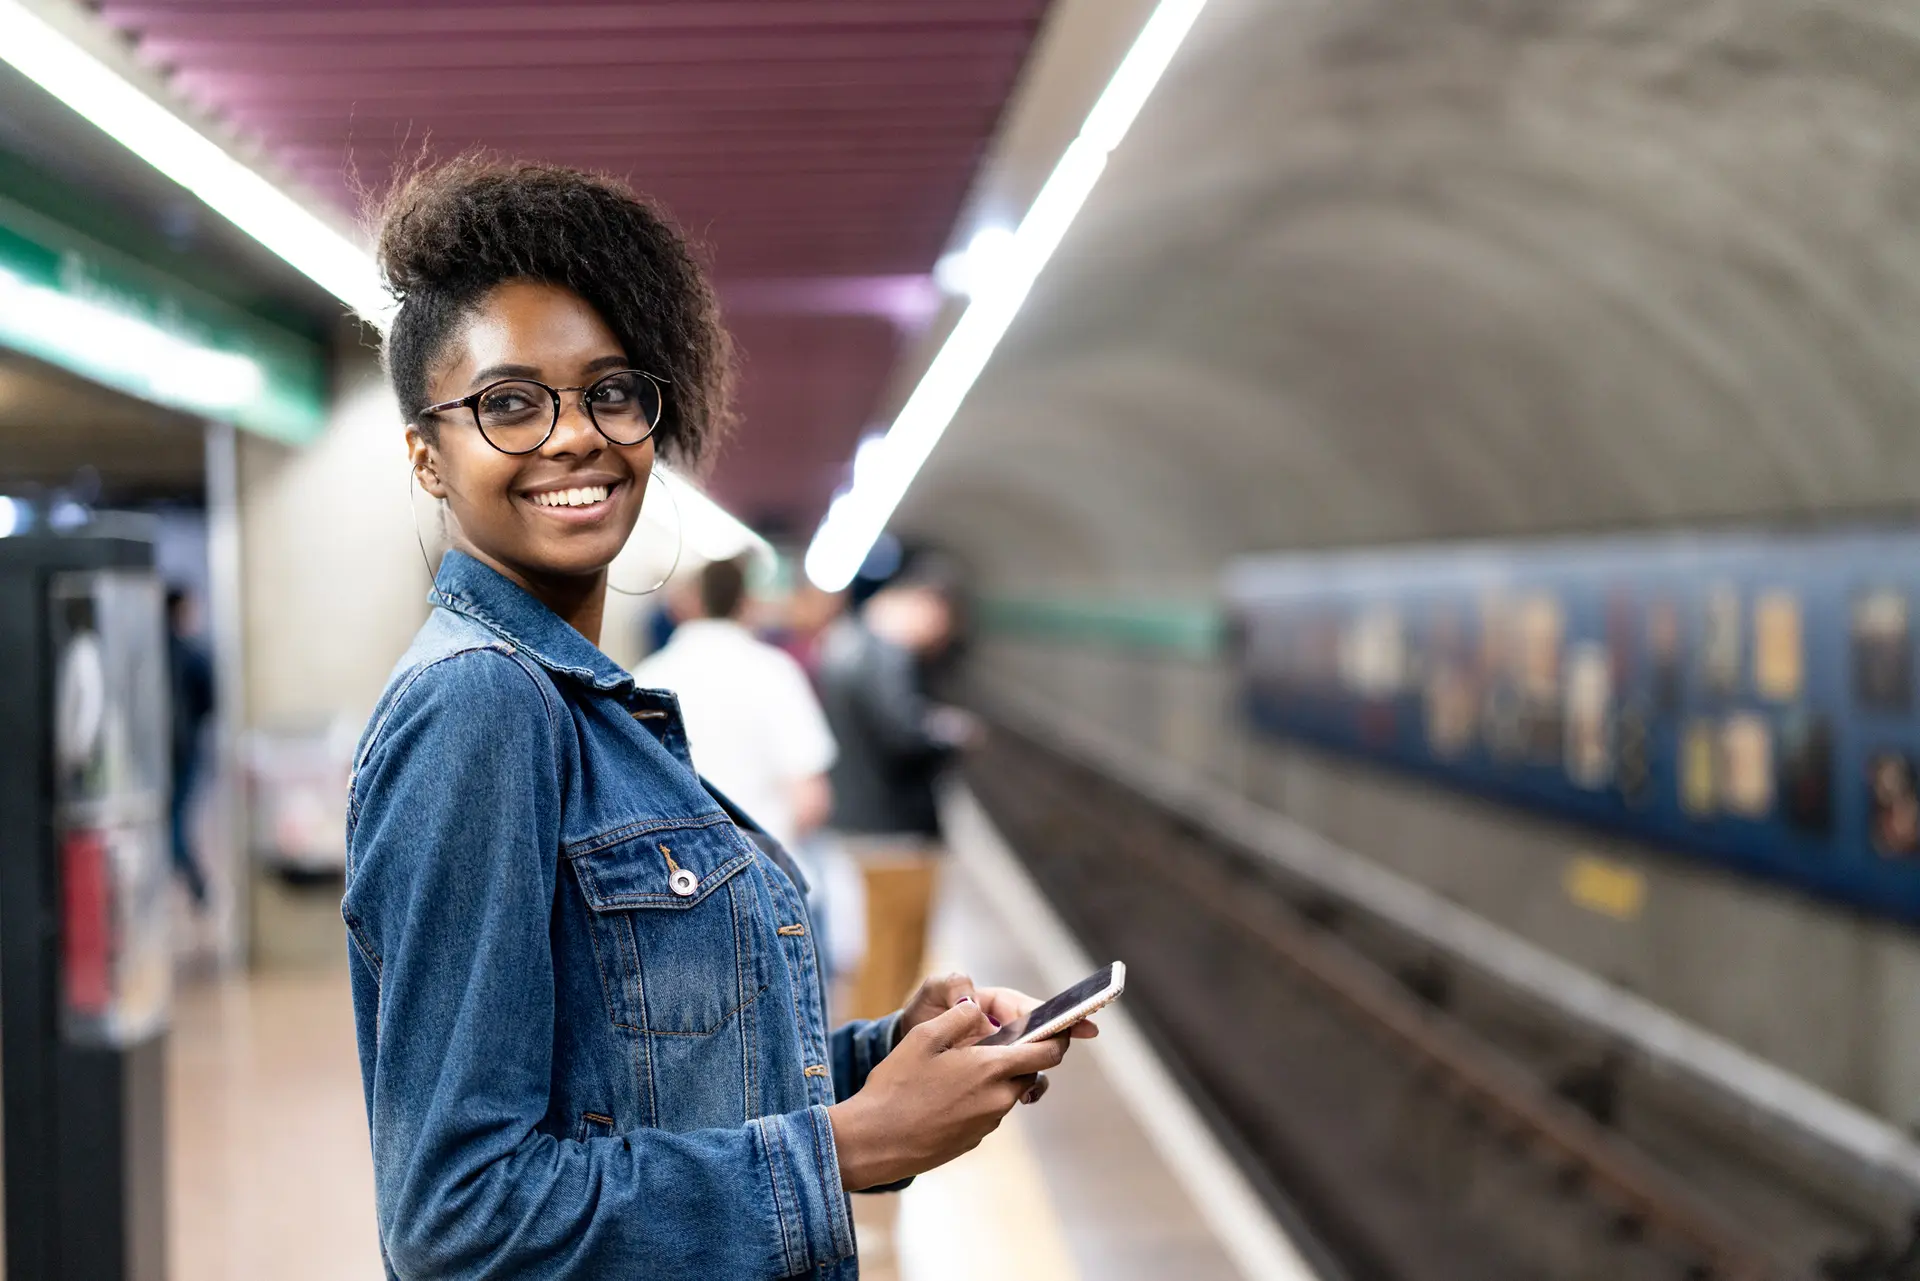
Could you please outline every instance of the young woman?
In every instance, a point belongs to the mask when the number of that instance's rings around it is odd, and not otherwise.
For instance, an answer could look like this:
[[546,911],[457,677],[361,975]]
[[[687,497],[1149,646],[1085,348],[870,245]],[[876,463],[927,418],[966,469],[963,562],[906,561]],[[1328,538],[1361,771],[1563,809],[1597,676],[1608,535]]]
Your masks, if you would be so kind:
[[445,503],[451,540],[430,597],[436,607],[391,678],[360,744],[351,785],[346,917],[359,1047],[373,1143],[380,1235],[390,1275],[402,1278],[743,1278],[857,1275],[847,1191],[895,1184],[972,1148],[1018,1100],[1036,1101],[1066,1041],[1005,1048],[971,1044],[1035,1002],[955,976],[926,982],[900,1012],[828,1033],[810,924],[790,861],[695,777],[673,697],[641,689],[597,648],[610,564],[634,528],[657,449],[692,460],[725,420],[729,349],[709,289],[680,237],[620,184],[564,169],[467,161],[417,176],[396,196],[381,231],[381,265],[401,304],[385,352],[420,487]]

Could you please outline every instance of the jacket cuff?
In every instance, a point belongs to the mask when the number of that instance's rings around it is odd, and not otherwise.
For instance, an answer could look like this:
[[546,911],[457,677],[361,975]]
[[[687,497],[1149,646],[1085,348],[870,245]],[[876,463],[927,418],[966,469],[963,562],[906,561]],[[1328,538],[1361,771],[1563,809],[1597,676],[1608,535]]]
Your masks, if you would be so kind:
[[787,1275],[799,1275],[852,1256],[856,1248],[849,1203],[843,1187],[831,1125],[825,1105],[816,1105],[805,1111],[759,1118],[752,1123],[760,1132],[765,1151]]

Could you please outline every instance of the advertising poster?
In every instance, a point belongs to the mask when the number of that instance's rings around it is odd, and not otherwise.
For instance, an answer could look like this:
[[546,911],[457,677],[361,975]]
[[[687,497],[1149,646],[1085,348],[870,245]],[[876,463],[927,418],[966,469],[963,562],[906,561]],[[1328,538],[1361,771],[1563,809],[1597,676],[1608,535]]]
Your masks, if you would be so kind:
[[1707,817],[1715,812],[1718,794],[1715,777],[1715,770],[1718,748],[1713,727],[1709,722],[1695,720],[1687,723],[1682,732],[1679,767],[1679,797],[1683,811],[1694,817]]
[[1659,600],[1650,605],[1647,615],[1647,645],[1651,674],[1654,704],[1658,711],[1672,713],[1680,704],[1682,678],[1681,630],[1680,612],[1672,600]]
[[1616,722],[1615,788],[1622,802],[1630,808],[1641,808],[1650,798],[1652,781],[1648,737],[1648,715],[1643,705],[1632,703],[1622,708]]
[[1785,590],[1771,590],[1757,597],[1754,610],[1754,683],[1760,697],[1785,703],[1797,698],[1804,684],[1804,654],[1801,604],[1796,594]]
[[1833,829],[1833,730],[1828,716],[1801,712],[1788,715],[1782,721],[1778,757],[1778,787],[1782,816],[1789,825],[1803,832],[1825,834]]
[[1727,813],[1749,818],[1763,818],[1771,811],[1773,803],[1774,774],[1771,730],[1766,718],[1756,713],[1740,713],[1727,718],[1721,729],[1719,786],[1721,808]]
[[1861,708],[1884,711],[1907,711],[1912,703],[1912,664],[1907,597],[1896,589],[1879,589],[1863,594],[1855,599],[1852,622],[1852,666],[1855,697]]
[[1742,664],[1742,622],[1741,599],[1737,588],[1727,584],[1717,584],[1708,590],[1703,602],[1700,662],[1702,683],[1709,695],[1722,698],[1734,696],[1739,690]]
[[1457,659],[1436,660],[1429,673],[1426,690],[1426,720],[1429,748],[1438,758],[1458,757],[1472,745],[1479,716],[1479,693],[1471,671]]
[[1597,643],[1585,643],[1572,647],[1567,665],[1565,725],[1565,767],[1570,782],[1591,791],[1606,787],[1612,776],[1612,730],[1610,719],[1612,676],[1607,647]]
[[1885,857],[1904,859],[1920,856],[1920,789],[1913,760],[1902,753],[1888,751],[1875,754],[1868,764],[1870,842],[1876,852]]
[[1638,619],[1633,596],[1623,588],[1608,592],[1605,619],[1606,645],[1611,667],[1611,683],[1615,689],[1625,689],[1631,685],[1637,673],[1638,641],[1637,627]]
[[1534,595],[1523,600],[1515,613],[1514,626],[1521,694],[1530,702],[1558,702],[1560,697],[1561,657],[1565,625],[1564,612],[1559,600],[1547,595]]

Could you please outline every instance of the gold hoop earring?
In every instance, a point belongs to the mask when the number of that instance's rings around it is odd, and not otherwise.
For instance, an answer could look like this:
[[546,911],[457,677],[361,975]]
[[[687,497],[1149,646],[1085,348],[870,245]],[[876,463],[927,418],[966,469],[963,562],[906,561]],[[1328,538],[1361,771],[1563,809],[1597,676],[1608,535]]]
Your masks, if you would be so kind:
[[676,548],[672,561],[666,573],[652,586],[643,590],[630,590],[619,587],[612,582],[610,573],[607,585],[609,589],[624,596],[641,597],[656,592],[673,578],[679,567],[684,553],[684,515],[677,498],[672,489],[667,483],[662,472],[656,468],[650,470],[650,484],[658,486],[665,491],[675,514]]

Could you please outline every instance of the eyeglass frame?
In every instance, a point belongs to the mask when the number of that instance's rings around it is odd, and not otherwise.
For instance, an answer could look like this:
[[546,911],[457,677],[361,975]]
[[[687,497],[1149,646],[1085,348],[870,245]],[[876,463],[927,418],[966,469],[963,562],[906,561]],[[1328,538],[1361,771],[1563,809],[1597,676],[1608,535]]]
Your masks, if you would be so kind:
[[[468,410],[476,430],[490,447],[507,456],[523,456],[541,449],[556,431],[561,410],[561,394],[571,392],[582,393],[580,402],[582,410],[597,432],[612,445],[625,448],[635,447],[651,438],[664,416],[666,404],[665,390],[672,385],[670,380],[643,370],[627,368],[613,370],[587,385],[556,388],[530,376],[499,379],[466,396],[426,407],[419,411],[414,421],[462,407]],[[489,436],[480,420],[478,405],[482,398],[497,387],[510,384],[527,384],[539,387],[548,392],[553,408],[553,413],[546,433],[533,446],[517,451],[503,449]],[[660,389],[660,412],[639,439],[631,442],[617,441],[601,427],[584,394],[613,378],[632,373],[648,380]]]

